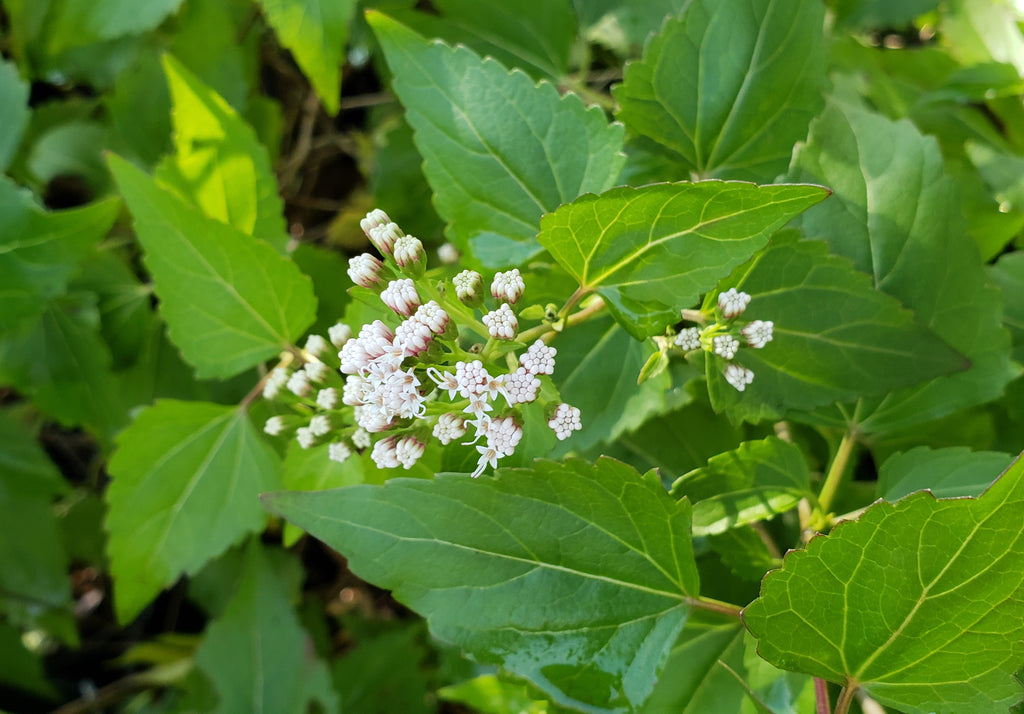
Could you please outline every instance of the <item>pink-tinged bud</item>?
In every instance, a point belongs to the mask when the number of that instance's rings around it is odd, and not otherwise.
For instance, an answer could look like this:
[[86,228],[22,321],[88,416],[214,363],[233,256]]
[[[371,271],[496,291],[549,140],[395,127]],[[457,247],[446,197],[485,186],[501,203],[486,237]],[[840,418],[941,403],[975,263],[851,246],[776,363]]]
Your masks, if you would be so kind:
[[479,306],[483,300],[483,277],[475,271],[469,270],[464,270],[458,274],[452,279],[455,289],[457,298],[465,304],[472,307]]
[[415,319],[428,326],[431,331],[436,335],[440,335],[444,333],[450,321],[449,314],[435,301],[432,300],[418,308],[414,316]]
[[760,349],[773,339],[773,321],[766,321],[756,320],[751,322],[741,329],[741,332],[752,348]]
[[525,284],[518,269],[513,268],[512,270],[505,272],[499,272],[495,274],[491,287],[491,294],[497,300],[505,301],[514,304],[519,300],[525,289]]
[[380,275],[382,264],[377,258],[372,255],[367,253],[363,253],[350,259],[349,263],[348,274],[352,281],[356,284],[365,288],[373,288],[382,286]]
[[441,444],[446,445],[455,440],[462,437],[466,431],[466,421],[459,415],[446,413],[439,416],[438,420],[433,429],[433,436],[439,440]]
[[360,222],[360,226],[368,238],[372,230],[380,226],[384,226],[391,222],[387,214],[380,209],[375,208],[367,214]]
[[744,292],[738,292],[735,288],[731,288],[718,296],[718,306],[721,311],[724,318],[731,319],[743,313],[751,300],[751,296]]
[[395,458],[402,467],[407,470],[411,468],[423,454],[425,450],[425,444],[414,437],[409,436],[400,439],[395,446]]
[[371,243],[383,254],[388,255],[392,255],[395,243],[398,239],[404,235],[401,229],[393,222],[373,228],[370,232],[369,236]]
[[410,317],[421,304],[412,279],[401,279],[389,282],[388,286],[380,295],[381,299],[391,310],[404,317]]
[[425,271],[425,253],[422,243],[415,237],[408,235],[397,238],[394,246],[394,259],[402,271],[413,277],[419,278]]

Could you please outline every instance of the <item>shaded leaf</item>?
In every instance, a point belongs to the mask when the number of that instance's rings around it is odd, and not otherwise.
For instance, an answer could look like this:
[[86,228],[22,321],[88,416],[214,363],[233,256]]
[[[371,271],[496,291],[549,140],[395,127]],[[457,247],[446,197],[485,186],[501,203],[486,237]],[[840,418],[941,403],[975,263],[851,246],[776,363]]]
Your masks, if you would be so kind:
[[763,440],[743,443],[735,450],[713,456],[706,466],[690,472],[676,480],[671,489],[672,495],[678,498],[687,497],[693,504],[693,531],[695,535],[717,534],[741,525],[771,518],[796,506],[800,499],[808,496],[810,489],[810,473],[799,447],[774,437]]
[[182,0],[149,0],[141,5],[133,0],[65,0],[55,6],[59,8],[48,26],[47,37],[49,52],[56,54],[69,48],[89,45],[127,35],[137,35],[156,27],[167,17],[176,11]]
[[859,686],[880,702],[910,713],[987,714],[1007,708],[1022,698],[1021,684],[1013,676],[1024,659],[1024,539],[1017,520],[1024,501],[1024,460],[1019,459],[978,499],[936,500],[930,493],[916,493],[894,504],[882,502],[868,509],[857,521],[842,523],[827,536],[815,536],[804,550],[789,552],[781,569],[768,574],[763,583],[761,597],[744,610],[744,622],[758,639],[758,652],[771,663],[849,686]]
[[547,701],[536,697],[529,686],[506,681],[495,675],[488,674],[454,685],[449,685],[438,690],[438,695],[443,699],[463,704],[482,714],[549,714],[553,705]]
[[1002,255],[997,263],[989,268],[989,275],[994,283],[1001,289],[1004,304],[1003,323],[1010,331],[1013,344],[1013,356],[1016,361],[1024,363],[1024,250]]
[[599,195],[588,194],[542,218],[539,240],[561,266],[576,279],[583,290],[600,293],[616,320],[637,340],[664,331],[665,325],[678,321],[678,310],[692,305],[721,278],[763,246],[773,232],[790,219],[828,195],[827,188],[805,185],[758,186],[739,182],[708,181],[695,183],[656,184],[640,188],[620,187]]
[[896,501],[918,490],[928,490],[937,498],[948,498],[962,496],[978,496],[1013,462],[1013,455],[989,451],[973,451],[965,447],[953,447],[938,449],[922,446],[890,457],[881,465],[877,486],[877,496],[888,501]]
[[618,0],[573,0],[583,33],[588,40],[610,47],[622,56],[631,57],[639,53],[649,35],[661,28],[666,17],[679,14],[689,5],[689,0],[650,0],[640,3],[623,3]]
[[162,400],[142,412],[118,438],[118,448],[108,466],[113,479],[106,493],[109,507],[106,523],[112,572],[115,580],[116,609],[119,621],[128,623],[149,601],[183,574],[195,574],[206,562],[248,534],[260,531],[266,521],[256,495],[280,484],[280,465],[274,453],[263,443],[242,409],[205,403]]
[[45,309],[47,301],[64,293],[69,279],[86,253],[107,233],[117,217],[118,205],[113,199],[69,211],[45,212],[34,201],[28,191],[19,188],[7,178],[0,176],[0,276],[0,300],[4,304],[0,314],[0,333],[6,332],[41,315]]
[[754,371],[754,381],[741,393],[724,380],[725,359],[709,354],[706,363],[711,405],[737,419],[755,421],[781,416],[789,409],[807,409],[864,395],[881,395],[941,375],[969,368],[969,362],[893,298],[877,290],[868,276],[853,269],[848,259],[829,254],[826,244],[814,241],[795,242],[780,238],[718,286],[721,291],[733,286],[753,296],[742,319],[773,321],[773,340],[761,349],[741,348],[733,361]]
[[281,45],[291,51],[296,61],[317,92],[324,106],[331,115],[337,114],[340,104],[341,69],[348,37],[348,27],[355,10],[355,0],[258,0],[268,23],[274,30]]
[[367,15],[394,75],[393,88],[405,108],[407,120],[415,131],[415,141],[424,160],[424,172],[433,190],[436,209],[448,225],[446,236],[464,251],[470,250],[476,258],[491,267],[519,264],[540,250],[535,240],[539,217],[587,191],[603,191],[612,185],[623,163],[621,126],[608,123],[599,107],[587,107],[572,93],[561,98],[554,86],[546,82],[535,84],[524,72],[509,72],[495,60],[483,60],[465,47],[451,48],[439,42],[428,42],[401,24],[372,11]]
[[26,649],[22,642],[20,633],[5,622],[0,622],[0,684],[31,692],[52,699],[57,699],[57,692],[46,678],[41,659]]
[[269,246],[215,219],[207,218],[155,183],[149,176],[114,155],[109,160],[111,169],[135,219],[137,235],[145,251],[145,263],[153,277],[156,292],[171,338],[202,377],[228,377],[267,359],[288,346],[315,318],[316,303],[311,283],[290,260],[280,256]]
[[5,127],[0,139],[0,172],[5,171],[9,165],[20,144],[23,133],[29,121],[30,111],[28,106],[29,92],[29,85],[20,78],[16,65],[0,59],[0,126]]
[[616,116],[633,132],[639,133],[676,152],[696,176],[763,181],[771,181],[787,168],[794,143],[805,137],[810,120],[821,110],[820,88],[824,82],[823,3],[813,0],[802,2],[773,2],[769,0],[693,0],[680,17],[668,20],[660,32],[647,44],[642,61],[629,63],[622,83],[612,92],[620,107]]
[[356,647],[334,662],[332,672],[341,703],[340,711],[358,712],[362,714],[432,714],[437,710],[427,702],[434,695],[423,663],[429,654],[416,638],[421,628],[407,627],[403,629],[381,633],[360,642]]
[[627,711],[647,698],[667,653],[685,621],[699,586],[689,538],[689,504],[671,500],[654,474],[642,477],[627,465],[604,458],[593,465],[574,459],[563,463],[537,461],[532,469],[502,469],[496,479],[440,475],[434,480],[393,479],[382,487],[362,486],[317,493],[288,492],[266,496],[267,505],[345,554],[353,571],[379,586],[392,589],[396,598],[426,616],[435,636],[460,646],[480,662],[496,664],[529,679],[563,703],[585,704],[592,711]]
[[940,0],[841,0],[837,3],[836,14],[836,21],[844,26],[854,28],[872,28],[885,29],[902,27],[911,24],[914,19],[935,9]]

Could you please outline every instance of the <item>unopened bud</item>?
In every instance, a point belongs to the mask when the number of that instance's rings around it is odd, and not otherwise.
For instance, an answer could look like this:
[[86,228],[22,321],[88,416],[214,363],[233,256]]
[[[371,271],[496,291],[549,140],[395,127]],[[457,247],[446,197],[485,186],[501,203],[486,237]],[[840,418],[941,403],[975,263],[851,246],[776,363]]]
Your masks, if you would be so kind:
[[400,269],[408,275],[415,278],[421,277],[425,270],[425,252],[421,241],[413,236],[407,235],[398,238],[394,245],[394,258]]
[[727,319],[731,319],[743,313],[751,299],[750,295],[744,292],[738,292],[735,288],[731,288],[718,296],[718,306],[721,311],[723,316]]
[[382,264],[377,258],[368,253],[363,253],[350,259],[349,263],[348,274],[351,279],[355,284],[367,288],[382,287],[382,281],[380,275]]
[[383,210],[375,208],[366,215],[360,222],[360,226],[366,235],[370,237],[371,231],[380,226],[386,225],[391,222],[389,217]]
[[509,271],[496,273],[492,282],[491,289],[492,296],[497,300],[505,301],[514,304],[519,300],[523,293],[525,288],[525,284],[518,269],[514,268]]
[[479,306],[483,300],[482,287],[483,289],[483,277],[475,271],[469,270],[464,270],[452,278],[456,293],[456,295],[461,302],[471,307]]
[[372,229],[369,234],[370,242],[383,254],[388,255],[392,255],[395,243],[404,234],[397,224],[392,222],[384,225],[380,225]]

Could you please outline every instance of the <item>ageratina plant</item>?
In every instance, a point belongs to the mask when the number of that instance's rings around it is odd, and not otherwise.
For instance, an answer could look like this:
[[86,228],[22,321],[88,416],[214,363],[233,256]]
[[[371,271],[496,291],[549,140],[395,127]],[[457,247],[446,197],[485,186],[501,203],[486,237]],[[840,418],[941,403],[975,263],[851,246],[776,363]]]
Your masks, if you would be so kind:
[[[384,260],[365,252],[349,260],[348,274],[354,284],[373,291],[396,318],[389,324],[379,319],[359,327],[357,335],[351,326],[339,323],[331,327],[327,337],[310,335],[301,354],[302,364],[272,369],[264,381],[262,396],[270,401],[288,395],[279,402],[293,412],[268,418],[263,430],[272,436],[293,435],[303,450],[328,442],[330,459],[343,463],[356,450],[370,449],[373,461],[380,469],[411,468],[422,455],[431,437],[444,446],[466,437],[479,454],[473,478],[513,453],[523,436],[521,405],[536,402],[546,382],[546,393],[555,393],[547,377],[554,373],[556,351],[535,334],[554,335],[543,327],[521,334],[514,307],[527,287],[518,269],[495,273],[490,284],[491,302],[485,297],[483,275],[468,269],[437,285],[424,273],[425,253],[420,240],[403,232],[381,209],[374,209],[361,222],[362,229]],[[560,441],[581,427],[580,410],[570,405],[540,399],[549,416],[547,424]]]

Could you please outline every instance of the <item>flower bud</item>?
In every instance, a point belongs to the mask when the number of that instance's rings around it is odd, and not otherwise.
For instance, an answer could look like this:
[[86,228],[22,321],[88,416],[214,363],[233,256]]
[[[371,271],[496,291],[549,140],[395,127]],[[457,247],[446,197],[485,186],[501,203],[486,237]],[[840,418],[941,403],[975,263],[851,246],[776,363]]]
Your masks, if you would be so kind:
[[360,226],[369,239],[371,231],[377,227],[386,225],[392,221],[383,210],[375,208],[367,214],[360,222]]
[[514,304],[519,300],[523,293],[525,288],[525,284],[520,274],[518,269],[514,268],[506,272],[497,272],[494,277],[491,287],[491,294],[497,300],[504,301]]
[[744,292],[738,292],[735,288],[731,288],[718,296],[718,306],[721,311],[723,316],[727,319],[731,319],[743,313],[751,300],[751,296]]
[[350,259],[349,263],[348,274],[352,281],[356,284],[366,288],[378,288],[382,286],[382,281],[380,275],[382,264],[377,258],[368,253],[363,253]]
[[502,303],[499,308],[484,315],[481,319],[487,327],[490,335],[493,339],[513,340],[517,334],[518,324],[516,316],[507,303]]
[[398,314],[404,317],[410,317],[421,305],[413,280],[407,278],[390,282],[385,290],[381,292],[380,296],[385,305]]
[[380,225],[372,229],[369,234],[370,241],[383,255],[392,255],[396,241],[405,234],[401,230],[395,223],[391,222],[384,225]]
[[479,306],[483,300],[482,288],[483,286],[483,277],[477,272],[470,270],[463,270],[452,279],[458,299],[465,304],[471,307]]
[[745,386],[753,382],[754,374],[751,370],[736,364],[728,364],[724,371],[724,376],[728,383],[741,392],[745,390]]
[[742,328],[741,332],[747,340],[749,345],[756,349],[760,349],[773,339],[773,321],[766,321],[756,320],[751,322]]
[[348,325],[339,322],[328,329],[328,336],[332,344],[338,349],[342,348],[347,341],[352,337],[352,330]]
[[394,245],[394,258],[401,270],[412,277],[417,278],[423,275],[425,268],[425,253],[422,243],[415,237],[407,235],[398,238]]
[[446,242],[437,248],[437,255],[440,261],[447,266],[458,262],[460,254],[457,248],[451,242]]

